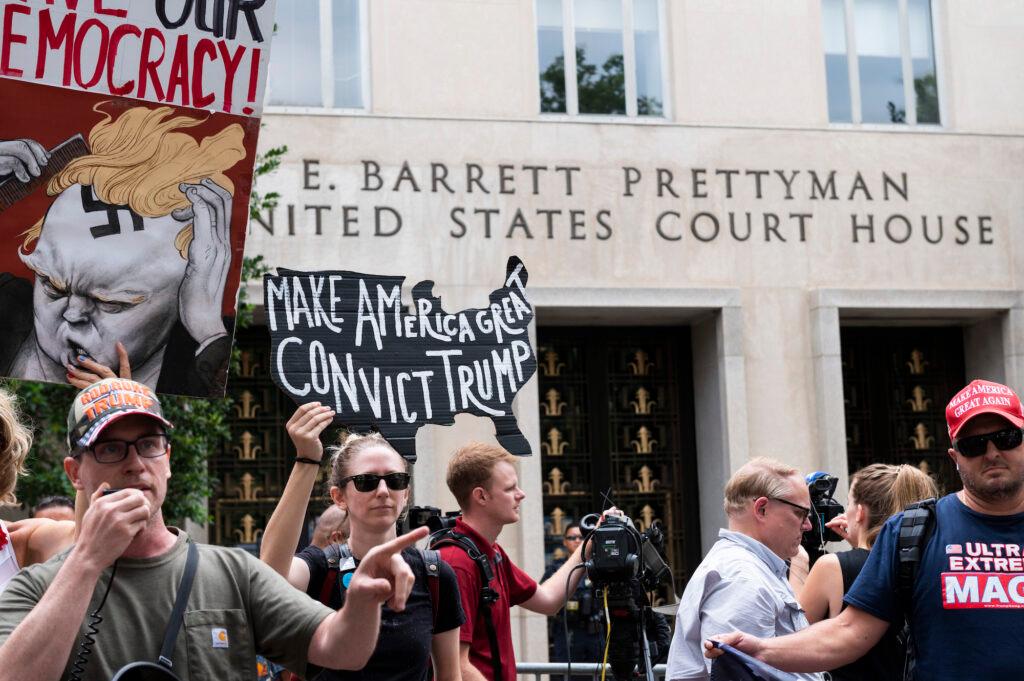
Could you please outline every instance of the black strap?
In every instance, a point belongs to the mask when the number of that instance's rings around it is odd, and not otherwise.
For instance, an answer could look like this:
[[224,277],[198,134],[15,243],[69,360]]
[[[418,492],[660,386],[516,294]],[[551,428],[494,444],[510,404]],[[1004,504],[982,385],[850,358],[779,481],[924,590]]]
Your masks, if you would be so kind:
[[499,594],[490,585],[491,581],[495,579],[495,574],[486,555],[481,552],[470,537],[450,529],[446,529],[432,535],[429,541],[429,545],[432,550],[444,546],[457,546],[466,552],[469,557],[476,563],[481,574],[482,582],[480,593],[481,610],[487,631],[491,653],[491,659],[493,674],[493,681],[502,681],[502,665],[496,630],[493,623],[492,608],[499,598]]
[[502,681],[502,668],[500,652],[497,639],[496,630],[492,618],[492,610],[490,606],[484,606],[482,610],[484,620],[487,630],[491,654],[491,660],[494,678],[493,681]]
[[934,529],[934,525],[936,498],[931,498],[908,505],[904,511],[900,526],[898,540],[898,575],[897,587],[899,598],[905,614],[910,619],[914,585],[916,580],[918,568],[922,560],[925,547]]
[[901,520],[898,541],[898,559],[897,590],[900,603],[903,609],[905,620],[897,639],[905,646],[903,677],[906,681],[911,681],[915,677],[917,656],[916,641],[910,626],[913,600],[913,590],[924,551],[936,525],[936,498],[930,498],[907,506]]
[[427,576],[427,584],[431,602],[432,612],[432,624],[436,632],[437,618],[439,607],[439,595],[440,555],[436,550],[426,549],[419,549],[423,561]]
[[196,543],[188,540],[188,553],[184,572],[178,587],[177,597],[165,632],[163,643],[158,659],[159,663],[169,669],[173,667],[171,659],[177,637],[183,621],[183,617],[192,587],[199,559],[198,549]]

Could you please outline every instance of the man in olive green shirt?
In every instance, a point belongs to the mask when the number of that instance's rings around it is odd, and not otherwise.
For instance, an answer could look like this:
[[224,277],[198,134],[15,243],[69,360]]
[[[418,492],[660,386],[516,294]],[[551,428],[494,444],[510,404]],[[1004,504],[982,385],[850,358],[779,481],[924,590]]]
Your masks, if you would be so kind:
[[[161,511],[170,472],[169,422],[164,418],[156,395],[145,385],[125,379],[105,379],[79,392],[69,415],[69,454],[64,468],[74,487],[91,498],[75,546],[46,563],[30,567],[13,578],[0,598],[0,669],[3,677],[25,681],[53,681],[69,678],[84,635],[106,593],[90,654],[85,660],[82,681],[108,681],[121,667],[137,660],[156,662],[184,568],[189,539],[182,531],[165,526]],[[345,607],[336,613],[314,601],[242,550],[200,545],[198,569],[170,661],[173,672],[183,681],[252,679],[256,667],[254,650],[302,675],[308,662],[327,668],[358,669],[365,665],[375,646],[382,602],[401,610],[411,588],[414,577],[399,553],[426,533],[411,533],[374,549],[364,558],[349,584]]]

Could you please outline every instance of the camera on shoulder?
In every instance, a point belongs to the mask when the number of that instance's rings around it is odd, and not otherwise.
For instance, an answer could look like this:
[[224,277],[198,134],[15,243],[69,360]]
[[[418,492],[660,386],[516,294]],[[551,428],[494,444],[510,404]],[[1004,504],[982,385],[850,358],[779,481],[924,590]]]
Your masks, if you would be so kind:
[[824,553],[824,546],[825,542],[842,541],[842,537],[825,525],[844,511],[844,507],[834,498],[839,479],[823,471],[818,471],[805,476],[811,501],[812,512],[810,517],[812,528],[803,534],[802,544],[809,554],[812,563]]

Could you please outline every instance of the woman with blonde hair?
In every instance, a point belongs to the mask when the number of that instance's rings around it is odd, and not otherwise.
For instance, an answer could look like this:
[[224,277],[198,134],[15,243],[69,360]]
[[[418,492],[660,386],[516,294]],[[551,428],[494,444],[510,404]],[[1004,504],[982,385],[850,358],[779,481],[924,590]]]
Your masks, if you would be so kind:
[[[853,549],[823,556],[815,563],[797,597],[811,624],[823,619],[836,617],[845,606],[843,598],[860,572],[878,535],[886,521],[911,503],[938,496],[938,489],[933,479],[916,467],[908,465],[872,464],[856,472],[851,479],[847,510],[827,524],[851,544]],[[831,672],[834,681],[870,679],[880,681],[902,679],[905,648],[897,639],[899,627],[891,627],[879,643],[863,657]]]
[[[23,567],[45,561],[73,543],[75,534],[75,523],[71,521],[58,521],[39,518],[22,520],[7,524],[0,520],[0,592],[4,589],[8,581]],[[15,492],[17,478],[26,472],[25,461],[32,444],[32,432],[22,421],[15,396],[4,388],[0,388],[0,504],[13,505],[17,503]]]
[[[396,537],[396,525],[409,499],[410,475],[407,462],[380,434],[348,435],[332,452],[329,483],[332,501],[348,514],[348,544],[330,546],[325,550],[312,544],[293,556],[324,451],[318,436],[333,421],[334,411],[315,402],[300,406],[285,427],[298,452],[295,464],[278,504],[263,534],[260,558],[295,587],[336,609],[343,605],[348,573],[371,548]],[[397,612],[384,605],[378,643],[366,667],[358,672],[323,670],[316,678],[322,681],[365,679],[425,681],[433,658],[434,678],[440,681],[459,681],[459,630],[464,619],[454,570],[441,560],[429,563],[424,553],[412,547],[401,554],[415,575],[414,585],[403,611]]]

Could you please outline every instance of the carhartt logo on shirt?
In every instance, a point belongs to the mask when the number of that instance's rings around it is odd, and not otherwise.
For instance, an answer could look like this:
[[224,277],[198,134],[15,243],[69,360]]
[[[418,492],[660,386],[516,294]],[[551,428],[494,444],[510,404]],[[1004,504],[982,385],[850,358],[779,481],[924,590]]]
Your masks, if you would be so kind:
[[211,629],[212,645],[213,648],[229,648],[229,642],[227,630],[223,628],[215,628]]

